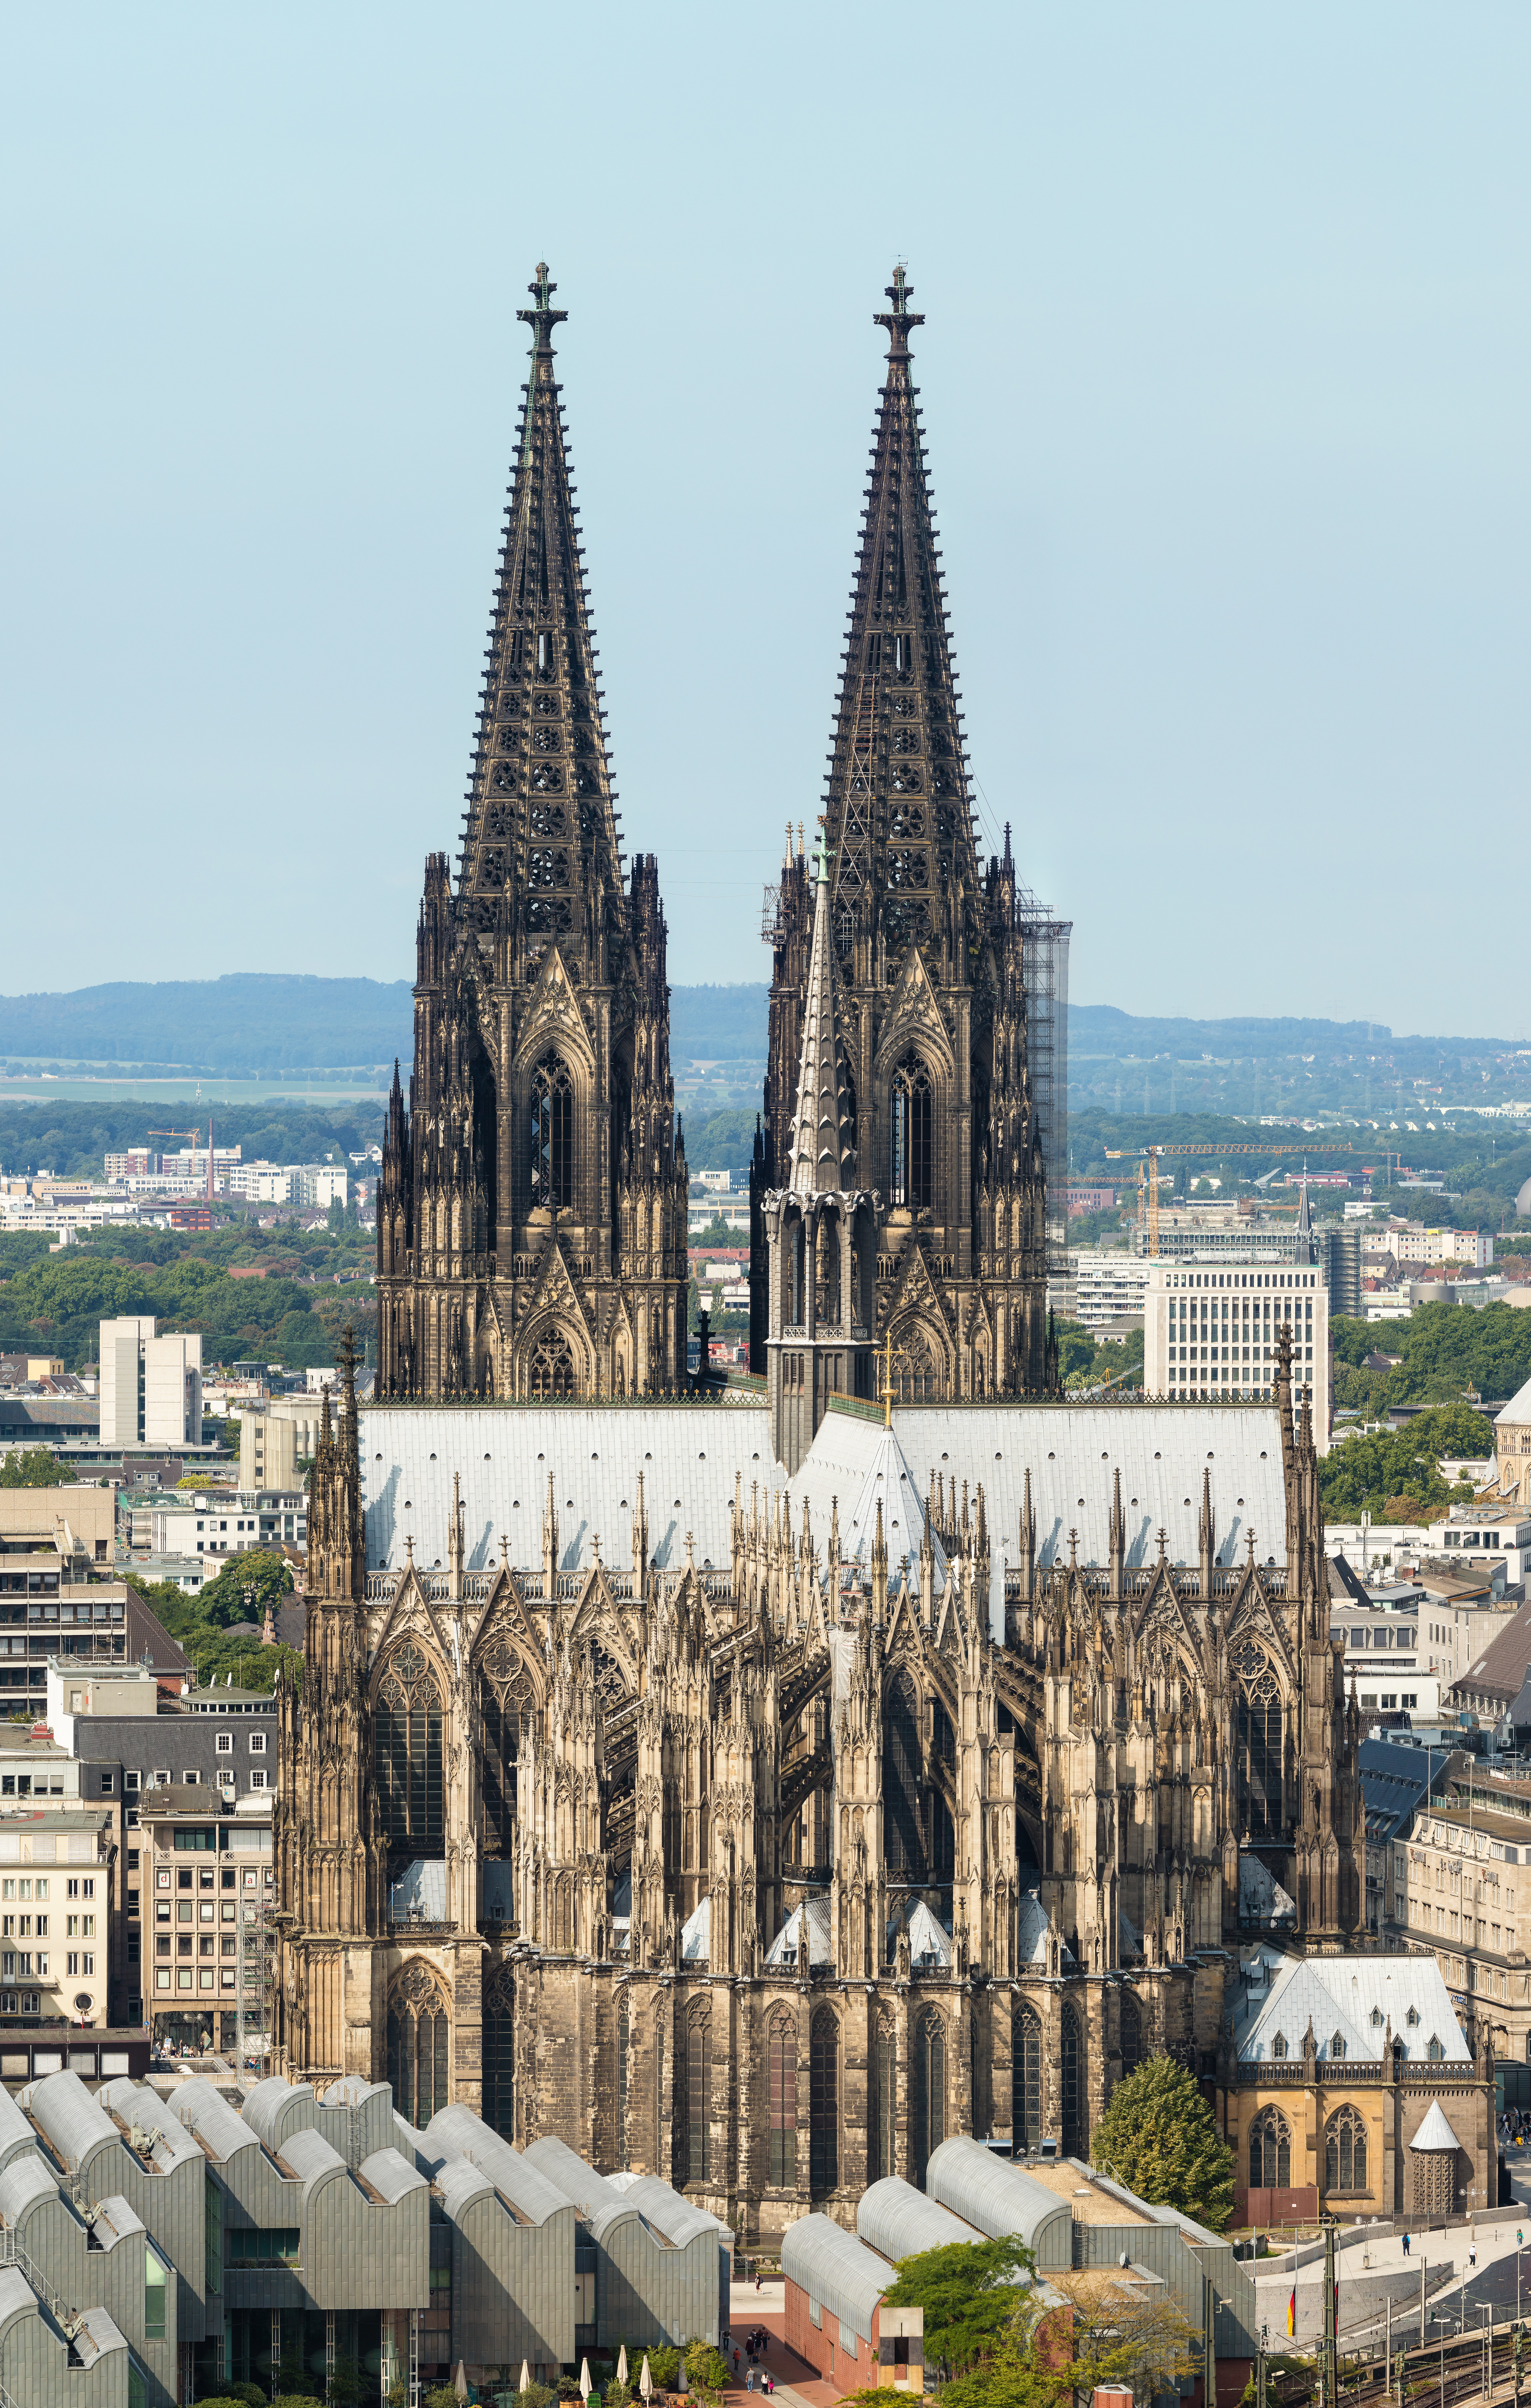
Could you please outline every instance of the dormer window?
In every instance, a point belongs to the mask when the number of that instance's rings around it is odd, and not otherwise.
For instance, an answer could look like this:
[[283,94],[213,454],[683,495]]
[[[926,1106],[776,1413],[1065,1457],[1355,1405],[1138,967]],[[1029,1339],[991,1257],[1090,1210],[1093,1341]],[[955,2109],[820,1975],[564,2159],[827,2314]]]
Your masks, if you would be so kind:
[[1342,2035],[1336,2031],[1332,2037],[1329,2046],[1329,2055],[1332,2059],[1344,2059],[1347,2055],[1347,2043]]
[[1428,2061],[1438,2062],[1443,2059],[1444,2053],[1443,2046],[1437,2036],[1432,2034],[1426,2047],[1426,2055]]
[[1417,2009],[1411,2005],[1408,2011],[1406,2020],[1409,2027],[1417,2027],[1420,2021],[1420,2016]]
[[1382,2027],[1384,2020],[1380,2008],[1374,2007],[1369,2017],[1371,2027],[1375,2029]]
[[1278,2031],[1274,2036],[1271,2048],[1272,2057],[1276,2060],[1285,2060],[1288,2056],[1288,2044],[1285,2035]]

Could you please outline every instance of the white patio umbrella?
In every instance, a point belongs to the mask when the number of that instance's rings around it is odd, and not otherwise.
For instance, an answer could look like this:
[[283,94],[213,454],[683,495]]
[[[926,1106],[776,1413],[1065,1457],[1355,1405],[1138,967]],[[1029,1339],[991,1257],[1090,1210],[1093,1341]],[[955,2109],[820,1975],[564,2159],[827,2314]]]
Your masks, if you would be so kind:
[[467,2401],[469,2387],[464,2360],[459,2358],[454,2387],[459,2401]]
[[528,2363],[524,2358],[521,2372],[519,2388],[524,2394],[529,2387],[530,2379]]
[[625,2386],[628,2380],[628,2365],[625,2343],[620,2345],[616,2370],[616,2380]]
[[592,2386],[587,2358],[583,2358],[579,2384],[582,2400],[588,2401]]
[[640,2392],[646,2402],[649,2399],[654,2386],[650,2370],[648,2355],[645,2350],[639,2384]]

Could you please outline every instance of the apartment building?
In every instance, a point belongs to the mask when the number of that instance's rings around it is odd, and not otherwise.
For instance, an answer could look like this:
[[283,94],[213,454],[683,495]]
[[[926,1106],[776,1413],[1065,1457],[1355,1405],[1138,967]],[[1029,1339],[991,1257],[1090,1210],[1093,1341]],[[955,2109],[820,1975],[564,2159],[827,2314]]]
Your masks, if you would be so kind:
[[1145,1296],[1154,1264],[1120,1248],[1082,1248],[1070,1252],[1069,1261],[1074,1291],[1074,1317],[1084,1326],[1095,1331],[1126,1327],[1143,1321]]
[[191,1492],[155,1508],[152,1517],[152,1544],[156,1554],[187,1559],[215,1555],[233,1555],[257,1549],[278,1551],[283,1545],[307,1545],[307,1496],[296,1485],[285,1490],[245,1492]]

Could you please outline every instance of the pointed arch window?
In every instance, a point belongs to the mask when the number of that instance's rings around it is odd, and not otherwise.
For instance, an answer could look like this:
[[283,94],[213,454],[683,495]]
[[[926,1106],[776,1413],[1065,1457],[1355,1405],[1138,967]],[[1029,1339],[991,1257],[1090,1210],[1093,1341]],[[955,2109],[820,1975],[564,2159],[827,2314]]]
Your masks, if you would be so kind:
[[1013,2154],[1038,2148],[1042,2136],[1042,2027],[1036,2012],[1023,2003],[1013,2010],[1012,2020]]
[[920,1754],[917,1728],[917,1703],[912,1677],[902,1670],[891,1683],[885,1722],[884,1842],[888,1875],[921,1885],[926,1878],[926,1853],[919,1787]]
[[769,2128],[768,2181],[772,2186],[793,2187],[797,2179],[797,2029],[795,2017],[784,2012],[773,2018],[769,2031]]
[[1278,2110],[1272,2106],[1260,2113],[1251,2128],[1249,2143],[1249,2186],[1253,2188],[1284,2190],[1291,2187],[1292,2144],[1290,2126]]
[[1065,2005],[1062,2011],[1061,2039],[1061,2096],[1063,2154],[1081,2157],[1087,2153],[1088,2130],[1088,2111],[1085,2037],[1079,2015],[1072,2005]]
[[840,2032],[838,2020],[832,2010],[823,2007],[814,2015],[810,2036],[810,2189],[816,2196],[837,2188],[838,2183],[839,2071]]
[[915,2034],[912,2090],[913,2126],[913,2181],[922,2189],[930,2158],[945,2139],[946,2076],[946,2046],[944,2026],[940,2015],[932,2010],[921,2016]]
[[869,2182],[890,2176],[896,2172],[895,2132],[896,2128],[897,2059],[895,2032],[891,2018],[885,2014],[879,2019],[872,2045],[872,2094],[869,2122]]
[[374,1757],[383,1831],[391,1851],[397,1855],[441,1856],[444,1845],[443,1717],[441,1692],[430,1665],[419,1647],[409,1641],[388,1661],[380,1683],[375,1721]]
[[1237,1693],[1237,1771],[1242,1828],[1251,1839],[1275,1834],[1283,1828],[1283,1712],[1279,1683],[1267,1656],[1250,1641],[1234,1658]]
[[485,1993],[483,2037],[483,2120],[507,2142],[513,2142],[513,2028],[512,1973],[509,1966],[500,1966],[492,1977]]
[[673,2151],[676,2186],[706,2182],[709,2178],[710,2143],[711,2009],[710,2003],[694,2005],[678,2033],[675,2068],[674,2128]]
[[1136,1995],[1125,1986],[1120,1993],[1120,2049],[1123,2075],[1130,2074],[1142,2062],[1143,2045],[1141,2009]]
[[1365,2126],[1354,2107],[1346,2106],[1329,2120],[1325,2139],[1325,2186],[1327,2191],[1364,2192],[1367,2189],[1367,2144]]
[[409,2122],[423,2129],[437,2111],[448,2105],[448,2021],[445,2000],[428,1971],[417,1962],[406,1968],[395,1983],[388,2001],[386,2040],[388,2077],[398,2110]]
[[528,1368],[528,1391],[531,1398],[540,1401],[574,1396],[576,1384],[575,1366],[569,1341],[561,1330],[555,1328],[544,1333],[533,1350]]
[[537,1065],[531,1083],[529,1123],[531,1170],[531,1199],[533,1206],[565,1209],[572,1202],[574,1158],[574,1097],[568,1068],[551,1052]]
[[927,1209],[933,1203],[933,1093],[929,1070],[917,1054],[911,1050],[895,1068],[890,1090],[890,1134],[889,1193],[891,1204],[916,1210]]

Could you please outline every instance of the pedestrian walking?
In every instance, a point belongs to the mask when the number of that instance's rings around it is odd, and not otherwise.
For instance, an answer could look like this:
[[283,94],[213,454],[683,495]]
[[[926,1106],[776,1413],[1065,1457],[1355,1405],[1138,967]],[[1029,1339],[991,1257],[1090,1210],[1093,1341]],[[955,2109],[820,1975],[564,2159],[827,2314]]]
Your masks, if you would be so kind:
[[1410,2257],[1410,2237],[1407,2228],[1402,2236],[1403,2254],[1406,2260]]
[[1475,2238],[1469,2243],[1469,2270],[1476,2270],[1476,2242]]

